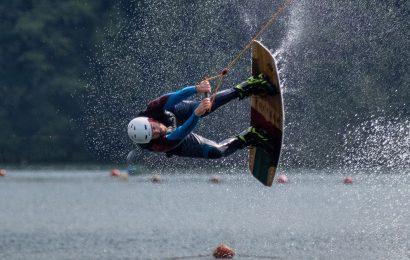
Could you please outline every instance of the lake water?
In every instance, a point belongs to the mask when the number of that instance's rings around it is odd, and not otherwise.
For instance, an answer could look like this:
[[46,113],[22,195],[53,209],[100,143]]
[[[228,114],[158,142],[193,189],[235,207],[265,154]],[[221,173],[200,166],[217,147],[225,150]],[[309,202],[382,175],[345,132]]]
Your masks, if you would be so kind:
[[[410,171],[389,172],[384,174],[358,173],[304,170],[287,171],[290,183],[286,184],[275,183],[271,188],[264,187],[244,170],[220,171],[221,184],[213,184],[208,181],[213,173],[209,170],[185,170],[170,174],[162,174],[163,183],[151,183],[149,174],[130,177],[128,182],[109,177],[108,170],[17,170],[10,169],[7,176],[0,179],[0,259],[183,259],[211,259],[212,250],[222,242],[233,248],[237,255],[235,259],[367,259],[410,259]],[[341,180],[348,174],[353,175],[353,185],[344,185]]]

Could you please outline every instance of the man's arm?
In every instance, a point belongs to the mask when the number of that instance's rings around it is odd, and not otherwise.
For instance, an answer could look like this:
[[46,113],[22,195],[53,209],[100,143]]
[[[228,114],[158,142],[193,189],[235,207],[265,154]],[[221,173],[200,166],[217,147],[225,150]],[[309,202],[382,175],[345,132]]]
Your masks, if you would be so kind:
[[205,98],[207,99],[203,99],[199,105],[192,114],[189,119],[185,121],[183,125],[180,126],[176,129],[170,133],[165,136],[169,140],[181,140],[186,137],[189,133],[193,131],[199,120],[199,118],[209,110],[211,106],[211,103],[209,98]]
[[152,101],[148,104],[147,110],[168,110],[180,102],[197,93],[205,93],[210,92],[211,88],[209,82],[207,81],[203,81],[197,86],[189,86],[175,92],[169,93],[162,96]]
[[191,96],[196,93],[196,87],[194,86],[189,86],[175,92],[169,93],[157,98],[150,102],[149,103],[147,107],[147,110],[168,110],[183,100]]
[[172,93],[169,93],[168,99],[164,106],[164,110],[168,110],[180,102],[197,93],[196,87],[194,86],[189,86],[182,89]]
[[199,120],[200,117],[195,115],[195,113],[192,113],[188,120],[185,121],[183,125],[180,126],[170,133],[167,134],[166,137],[169,140],[181,140],[185,138],[189,133],[191,133],[197,124]]

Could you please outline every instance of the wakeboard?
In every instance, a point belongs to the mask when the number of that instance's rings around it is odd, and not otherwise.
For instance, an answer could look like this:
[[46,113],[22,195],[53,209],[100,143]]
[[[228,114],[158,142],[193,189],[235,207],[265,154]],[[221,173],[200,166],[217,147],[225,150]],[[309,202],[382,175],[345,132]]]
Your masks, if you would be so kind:
[[284,118],[283,101],[278,73],[275,60],[269,50],[258,41],[252,41],[252,76],[258,76],[261,72],[276,91],[276,95],[253,95],[251,98],[251,125],[265,131],[269,139],[265,147],[251,147],[249,154],[249,166],[252,175],[266,186],[271,186],[279,163],[282,144],[283,132],[283,124]]

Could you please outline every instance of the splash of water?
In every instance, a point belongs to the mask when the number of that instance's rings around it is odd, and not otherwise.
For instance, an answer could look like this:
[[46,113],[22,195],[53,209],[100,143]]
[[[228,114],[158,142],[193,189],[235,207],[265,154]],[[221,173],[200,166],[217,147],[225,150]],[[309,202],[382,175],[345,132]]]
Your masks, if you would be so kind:
[[398,119],[390,119],[383,117],[377,117],[363,122],[357,126],[348,126],[347,132],[343,135],[345,152],[345,164],[350,167],[358,169],[373,169],[379,171],[386,169],[406,169],[410,168],[410,120],[401,121]]
[[[305,1],[299,1],[294,3],[290,7],[290,14],[288,20],[288,25],[286,30],[286,34],[281,41],[280,45],[274,53],[274,56],[278,62],[280,68],[278,73],[281,75],[288,75],[293,68],[288,65],[290,65],[289,61],[294,54],[298,51],[298,47],[302,40],[304,31],[303,29],[305,16],[303,3]],[[281,78],[281,85],[284,93],[296,93],[302,90],[300,85],[292,84],[287,84],[286,78]]]
[[[378,116],[374,109],[397,100],[397,110],[403,110],[405,115],[407,106],[401,100],[407,100],[399,93],[407,93],[408,79],[403,62],[406,56],[405,48],[394,49],[402,59],[397,59],[391,48],[386,37],[397,39],[407,39],[400,10],[393,5],[370,0],[359,2],[301,0],[293,2],[261,39],[263,44],[272,49],[277,60],[285,99],[286,129],[283,161],[287,164],[315,166],[313,160],[324,158],[331,164],[343,158],[343,140],[339,137],[347,123],[358,125],[350,120],[354,111],[361,109]],[[126,154],[132,147],[126,136],[125,126],[130,118],[145,107],[146,103],[157,96],[197,81],[220,70],[238,53],[281,2],[263,1],[207,1],[201,5],[194,3],[188,5],[162,0],[154,0],[147,3],[133,3],[125,10],[119,10],[120,15],[104,33],[105,39],[99,47],[100,55],[93,60],[95,68],[100,71],[99,76],[91,80],[86,99],[88,109],[85,119],[91,149],[103,158],[124,161]],[[234,102],[203,121],[196,131],[211,139],[218,141],[241,131],[249,124],[248,111],[249,107],[246,102]],[[249,75],[249,55],[241,60],[227,78],[225,87],[233,86]],[[246,155],[240,153],[219,162],[246,164]],[[386,66],[394,69],[393,82],[380,76]],[[395,94],[388,99],[386,92],[391,90],[381,84],[394,84]],[[159,159],[143,154],[142,160],[154,163]],[[172,162],[177,163],[177,159],[173,157]]]

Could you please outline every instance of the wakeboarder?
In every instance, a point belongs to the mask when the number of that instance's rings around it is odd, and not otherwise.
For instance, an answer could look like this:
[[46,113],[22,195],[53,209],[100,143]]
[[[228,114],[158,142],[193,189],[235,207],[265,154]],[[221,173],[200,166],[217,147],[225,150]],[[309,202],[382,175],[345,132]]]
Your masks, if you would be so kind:
[[[257,146],[261,145],[268,140],[263,130],[254,127],[250,127],[237,135],[227,139],[219,143],[208,139],[193,132],[200,119],[210,114],[220,107],[235,99],[241,100],[252,95],[266,94],[275,95],[275,90],[266,80],[261,73],[259,76],[250,78],[234,87],[216,93],[213,103],[209,98],[205,98],[200,101],[188,100],[186,99],[195,94],[204,94],[211,93],[211,86],[209,81],[203,81],[199,84],[195,86],[189,86],[174,92],[166,94],[148,103],[146,109],[138,113],[137,117],[131,120],[127,129],[128,135],[132,142],[141,148],[154,152],[160,152],[165,153],[169,156],[177,155],[176,156],[196,158],[215,159],[231,155],[238,150],[250,146]],[[134,150],[127,155],[127,163],[134,163],[137,152]]]

